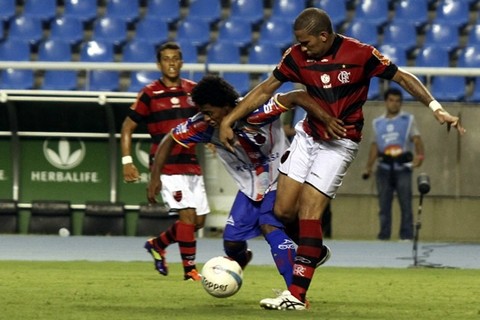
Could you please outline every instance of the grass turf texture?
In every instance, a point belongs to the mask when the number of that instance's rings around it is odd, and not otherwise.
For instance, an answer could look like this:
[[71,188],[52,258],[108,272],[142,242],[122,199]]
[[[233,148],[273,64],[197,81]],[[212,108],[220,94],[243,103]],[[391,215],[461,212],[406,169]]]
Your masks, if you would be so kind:
[[169,276],[165,277],[153,271],[153,263],[139,262],[48,262],[0,261],[0,319],[47,319],[51,320],[82,319],[156,319],[207,319],[211,320],[232,319],[393,319],[480,319],[480,270],[440,269],[386,269],[364,268],[339,268],[323,267],[317,270],[309,292],[311,307],[308,311],[296,312],[269,311],[261,309],[258,304],[259,299],[273,296],[271,288],[283,288],[283,282],[273,266],[250,266],[245,270],[243,287],[235,296],[224,299],[213,298],[204,291],[199,282],[184,282],[180,264],[171,264]]

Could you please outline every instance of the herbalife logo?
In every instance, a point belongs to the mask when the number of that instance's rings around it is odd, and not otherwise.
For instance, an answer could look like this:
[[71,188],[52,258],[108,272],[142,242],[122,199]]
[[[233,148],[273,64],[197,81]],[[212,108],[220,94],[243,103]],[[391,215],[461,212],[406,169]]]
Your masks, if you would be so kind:
[[138,141],[135,146],[135,153],[138,160],[144,167],[148,169],[149,167],[149,152],[142,149],[142,140],[138,140]]
[[80,164],[85,157],[86,151],[85,144],[80,140],[73,142],[71,142],[64,138],[59,139],[57,144],[50,140],[45,140],[43,146],[43,152],[45,157],[50,164],[55,167],[59,169],[65,170],[74,168]]

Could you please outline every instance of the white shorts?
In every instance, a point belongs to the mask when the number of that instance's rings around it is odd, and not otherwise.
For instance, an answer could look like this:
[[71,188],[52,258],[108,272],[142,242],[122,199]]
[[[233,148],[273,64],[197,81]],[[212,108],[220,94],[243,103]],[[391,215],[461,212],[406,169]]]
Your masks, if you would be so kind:
[[203,177],[198,175],[161,175],[162,186],[161,195],[164,202],[169,206],[171,211],[175,211],[181,209],[192,208],[196,209],[196,215],[204,215],[210,212]]
[[284,154],[279,170],[280,172],[301,183],[307,182],[321,192],[330,198],[334,198],[338,189],[340,186],[349,166],[356,156],[358,149],[358,143],[348,139],[343,139],[327,141],[314,141],[312,137],[305,133],[300,121],[295,127],[296,133],[290,147]]

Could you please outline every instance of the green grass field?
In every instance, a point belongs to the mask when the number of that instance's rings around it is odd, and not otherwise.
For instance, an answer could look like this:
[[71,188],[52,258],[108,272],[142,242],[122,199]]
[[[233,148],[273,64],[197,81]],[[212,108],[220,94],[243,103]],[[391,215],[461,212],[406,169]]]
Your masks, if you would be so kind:
[[156,319],[207,319],[211,320],[224,319],[420,319],[480,319],[480,270],[440,269],[391,269],[322,267],[317,271],[309,292],[311,307],[308,311],[275,311],[263,310],[257,305],[260,299],[273,296],[272,288],[283,288],[283,282],[273,266],[249,266],[245,271],[243,288],[233,297],[220,299],[209,296],[199,283],[183,281],[180,264],[171,264],[169,277],[161,276],[153,270],[153,264],[145,262],[49,262],[1,261],[0,266],[0,319],[47,319],[51,320],[82,319]]

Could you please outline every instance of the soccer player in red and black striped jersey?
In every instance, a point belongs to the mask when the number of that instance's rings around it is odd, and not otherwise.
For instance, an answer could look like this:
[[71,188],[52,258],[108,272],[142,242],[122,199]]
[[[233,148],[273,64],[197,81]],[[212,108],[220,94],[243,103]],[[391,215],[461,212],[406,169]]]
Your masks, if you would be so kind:
[[296,18],[293,27],[297,43],[287,49],[280,62],[269,77],[248,93],[232,112],[224,118],[220,127],[220,139],[229,148],[234,137],[232,126],[236,120],[242,118],[262,104],[286,81],[302,83],[320,107],[331,116],[342,120],[345,130],[343,135],[336,135],[331,129],[332,123],[324,122],[308,112],[307,117],[296,125],[296,134],[290,148],[283,154],[274,211],[277,216],[286,221],[291,220],[298,215],[299,221],[299,245],[294,267],[292,284],[276,298],[261,300],[260,304],[263,308],[286,310],[303,310],[307,308],[306,294],[315,270],[316,265],[322,255],[323,237],[320,223],[322,213],[339,188],[350,164],[356,155],[363,125],[362,107],[366,101],[371,77],[378,77],[396,82],[431,110],[439,123],[455,127],[462,135],[464,131],[458,118],[449,114],[414,75],[399,68],[372,46],[334,32],[330,18],[326,12],[317,8],[307,8]]
[[[210,211],[208,203],[201,169],[194,149],[190,149],[177,145],[172,151],[161,173],[163,184],[161,195],[164,202],[169,206],[170,210],[178,212],[179,218],[175,223],[157,237],[149,240],[145,243],[145,248],[154,258],[155,267],[160,274],[167,275],[168,270],[165,258],[165,250],[168,245],[178,242],[184,268],[185,280],[201,280],[195,265],[196,246],[195,231],[204,227],[206,214]],[[161,78],[150,83],[141,90],[122,126],[121,139],[123,174],[126,182],[133,182],[138,180],[139,174],[130,156],[132,135],[140,122],[146,123],[148,131],[152,139],[152,144],[150,152],[150,166],[152,162],[159,143],[170,131],[175,126],[197,113],[198,109],[191,100],[191,92],[196,83],[189,80],[180,78],[180,71],[183,63],[181,48],[175,43],[169,42],[162,45],[157,52],[157,65],[162,74]]]

